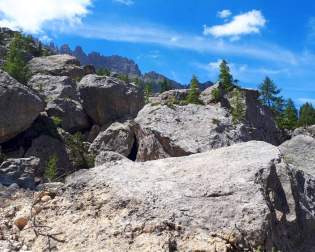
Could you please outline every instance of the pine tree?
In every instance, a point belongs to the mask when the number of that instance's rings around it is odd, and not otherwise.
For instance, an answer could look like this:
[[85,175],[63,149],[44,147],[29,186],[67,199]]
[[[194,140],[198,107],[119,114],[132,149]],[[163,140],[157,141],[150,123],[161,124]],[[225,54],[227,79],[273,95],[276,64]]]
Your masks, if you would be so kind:
[[144,87],[144,93],[145,103],[148,103],[149,102],[149,98],[152,94],[152,84],[150,83],[146,83]]
[[232,119],[234,124],[242,122],[245,119],[246,115],[246,107],[244,99],[240,90],[238,89],[234,89],[232,93],[231,108]]
[[282,113],[279,119],[279,123],[278,124],[280,128],[282,128],[292,130],[296,128],[298,124],[298,112],[292,99],[288,99],[285,105],[284,111]]
[[170,90],[170,88],[169,81],[166,79],[165,79],[161,82],[160,83],[160,92],[162,93],[166,91]]
[[11,42],[5,59],[5,63],[3,67],[4,71],[8,73],[14,78],[20,82],[24,84],[26,83],[29,78],[29,72],[26,64],[25,55],[25,42],[21,34],[17,32],[14,36],[13,40]]
[[261,83],[258,87],[260,94],[260,99],[263,104],[271,109],[276,109],[274,108],[279,107],[280,102],[281,104],[281,99],[279,99],[279,96],[278,96],[281,91],[282,90],[278,89],[274,82],[268,77],[266,77],[262,84]]
[[230,69],[228,65],[227,61],[223,60],[222,61],[220,65],[220,69],[219,80],[223,88],[226,92],[229,92],[233,90],[234,86],[233,82],[233,77],[230,72]]
[[305,104],[301,106],[299,113],[299,125],[304,127],[309,126],[315,124],[315,109],[314,109],[312,104],[310,103],[305,103]]
[[199,82],[196,76],[194,74],[190,83],[190,89],[187,98],[187,103],[197,104],[201,104],[202,103],[199,99]]

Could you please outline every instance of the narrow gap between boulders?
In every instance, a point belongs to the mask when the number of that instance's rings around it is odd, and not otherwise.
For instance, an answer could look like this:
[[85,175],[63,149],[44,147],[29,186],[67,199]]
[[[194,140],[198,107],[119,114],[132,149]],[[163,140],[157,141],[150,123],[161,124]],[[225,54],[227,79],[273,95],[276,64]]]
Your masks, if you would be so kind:
[[134,140],[134,142],[132,147],[131,150],[131,151],[127,158],[133,161],[136,161],[138,152],[138,141],[135,135]]

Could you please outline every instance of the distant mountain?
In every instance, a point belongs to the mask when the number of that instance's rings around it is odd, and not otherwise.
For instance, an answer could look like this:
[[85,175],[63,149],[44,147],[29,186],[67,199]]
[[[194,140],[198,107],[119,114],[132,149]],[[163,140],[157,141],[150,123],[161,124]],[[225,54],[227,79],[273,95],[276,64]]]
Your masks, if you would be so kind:
[[160,83],[164,81],[165,80],[167,80],[170,86],[174,89],[181,89],[185,88],[185,86],[175,81],[170,79],[163,75],[153,71],[152,71],[143,75],[142,78],[141,78],[144,83],[151,83],[154,92],[159,92],[160,90]]
[[129,78],[137,78],[141,76],[141,72],[138,66],[134,61],[127,58],[116,55],[110,56],[104,56],[97,52],[92,52],[87,55],[79,45],[72,51],[66,43],[65,45],[61,46],[58,52],[64,54],[69,54],[74,56],[80,61],[82,65],[93,65],[97,69],[103,68],[108,70],[112,72],[115,72],[119,74],[128,75]]
[[199,84],[199,89],[202,91],[213,85],[214,85],[214,83],[210,81],[206,81],[208,82],[200,83]]
[[[59,48],[52,44],[50,46],[56,53],[65,54],[69,54],[74,56],[80,61],[81,65],[93,65],[97,69],[101,69],[103,68],[108,70],[111,72],[115,72],[119,74],[126,75],[131,79],[139,79],[143,84],[147,83],[151,83],[153,88],[153,92],[160,92],[160,83],[167,79],[172,89],[180,89],[187,88],[188,85],[184,85],[165,76],[159,73],[153,71],[143,74],[141,72],[137,64],[132,60],[125,57],[120,56],[116,55],[110,56],[105,56],[97,52],[85,53],[81,46],[77,46],[73,51],[66,43]],[[200,83],[200,89],[203,90],[214,84],[210,81],[204,83]]]

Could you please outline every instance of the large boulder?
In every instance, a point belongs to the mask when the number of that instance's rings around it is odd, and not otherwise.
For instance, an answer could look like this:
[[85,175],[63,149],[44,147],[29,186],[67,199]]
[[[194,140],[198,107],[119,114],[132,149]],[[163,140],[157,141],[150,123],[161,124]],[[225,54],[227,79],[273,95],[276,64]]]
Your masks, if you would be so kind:
[[28,85],[38,92],[45,100],[47,104],[46,107],[47,114],[51,117],[55,117],[60,118],[61,122],[61,127],[67,131],[73,132],[86,129],[90,126],[88,117],[83,110],[77,91],[76,83],[67,76],[59,76],[43,75],[39,74],[32,77],[32,78],[28,83]]
[[72,166],[66,148],[65,144],[60,140],[47,135],[42,135],[32,141],[30,148],[26,151],[25,156],[26,157],[34,156],[40,159],[39,167],[36,173],[37,176],[42,177],[47,167],[47,163],[52,157],[56,156],[57,160],[56,169],[57,167],[57,175],[63,175],[68,173],[72,171]]
[[35,175],[39,167],[40,159],[33,157],[28,157],[30,158],[9,159],[4,162],[0,165],[0,184],[7,186],[9,186],[15,183],[16,184],[23,188],[34,189],[36,186]]
[[[315,250],[314,191],[315,182],[314,178],[286,165],[277,147],[263,142],[253,141],[186,157],[172,158],[141,163],[132,162],[125,158],[113,160],[99,167],[78,172],[67,178],[66,184],[51,204],[38,214],[39,225],[48,226],[50,234],[61,234],[58,238],[68,241],[64,243],[53,243],[57,250],[64,251],[215,251],[274,251],[298,252]],[[47,238],[39,236],[34,244],[34,233],[30,230],[24,230],[19,239],[30,240],[34,251],[42,251],[47,245]]]
[[307,135],[315,138],[315,125],[311,125],[313,126],[303,127],[301,127],[294,130],[292,135],[294,136],[301,135]]
[[117,122],[112,124],[112,125],[98,135],[89,148],[89,152],[93,153],[97,155],[103,151],[112,151],[120,154],[126,157],[130,156],[131,152],[132,152],[132,148],[135,142],[135,135],[132,129],[133,127],[132,123],[128,121],[129,122],[121,123]]
[[118,79],[110,77],[93,75],[87,75],[79,82],[79,91],[83,104],[83,108],[96,125],[106,125],[119,120],[135,117],[144,104],[144,100],[142,92],[135,86],[131,84],[128,84]]
[[0,70],[0,144],[6,141],[11,139],[28,128],[29,128],[32,123],[44,109],[44,102],[31,90],[25,86],[19,83],[14,79],[12,78],[6,73]]
[[62,76],[67,76],[75,80],[80,80],[85,74],[84,68],[80,66],[80,63],[75,57],[65,54],[61,55],[56,55],[40,57],[36,57],[29,61],[28,66],[32,75],[41,74],[47,75]]
[[[168,157],[184,156],[195,153],[204,152],[212,149],[231,145],[235,143],[256,140],[265,141],[272,144],[277,145],[281,143],[282,139],[281,133],[277,127],[270,111],[263,106],[258,101],[258,92],[253,90],[240,90],[242,104],[244,104],[244,117],[242,121],[236,123],[231,112],[231,105],[233,96],[226,98],[222,103],[211,103],[204,105],[199,105],[191,104],[184,106],[180,106],[180,101],[171,102],[165,102],[181,96],[186,91],[167,92],[167,95],[163,94],[159,97],[161,103],[154,103],[146,105],[139,113],[135,121],[137,125],[135,128],[137,139],[139,143],[137,156],[137,160],[142,161],[151,160]],[[206,90],[201,93],[201,98],[205,101],[211,101],[211,91]]]
[[280,147],[281,152],[282,152],[287,163],[289,163],[310,174],[315,176],[315,138],[308,135],[298,135],[283,143]]

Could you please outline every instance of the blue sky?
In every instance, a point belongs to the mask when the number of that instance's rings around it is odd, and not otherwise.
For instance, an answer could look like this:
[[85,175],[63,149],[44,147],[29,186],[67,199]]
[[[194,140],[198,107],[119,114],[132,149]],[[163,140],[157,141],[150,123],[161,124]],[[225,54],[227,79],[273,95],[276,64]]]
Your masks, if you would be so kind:
[[281,89],[284,96],[293,98],[298,105],[306,101],[315,102],[315,2],[303,0],[279,1],[253,0],[169,0],[69,0],[65,1],[51,0],[0,0],[0,25],[20,29],[39,37],[45,41],[52,40],[59,45],[66,43],[73,47],[79,44],[88,52],[97,50],[105,55],[119,54],[135,60],[142,72],[154,70],[183,83],[188,83],[193,73],[202,81],[217,80],[218,64],[222,58],[230,62],[233,75],[245,87],[256,88],[266,75],[270,76]]

